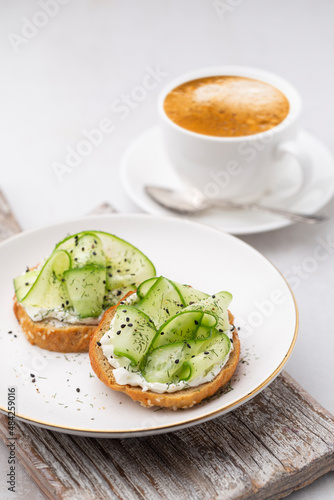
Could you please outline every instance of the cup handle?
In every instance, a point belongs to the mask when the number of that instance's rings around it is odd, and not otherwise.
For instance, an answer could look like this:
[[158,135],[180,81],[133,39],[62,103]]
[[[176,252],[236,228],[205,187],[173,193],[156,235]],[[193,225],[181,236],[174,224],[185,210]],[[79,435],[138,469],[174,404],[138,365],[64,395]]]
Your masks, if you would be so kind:
[[289,155],[296,159],[300,166],[302,174],[302,181],[299,186],[295,189],[293,193],[289,193],[290,196],[296,194],[305,188],[310,182],[312,178],[313,172],[313,165],[311,159],[307,153],[303,150],[297,141],[287,141],[279,144],[276,151],[278,159],[285,155]]

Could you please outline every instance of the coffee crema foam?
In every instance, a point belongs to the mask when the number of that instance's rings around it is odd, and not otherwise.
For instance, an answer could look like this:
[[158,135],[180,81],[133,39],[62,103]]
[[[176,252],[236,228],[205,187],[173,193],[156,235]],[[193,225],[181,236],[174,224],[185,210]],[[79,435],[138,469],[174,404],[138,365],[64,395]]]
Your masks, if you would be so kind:
[[164,101],[164,109],[169,119],[179,126],[192,132],[211,136],[230,137],[235,137],[251,135],[266,131],[280,124],[287,116],[290,108],[288,99],[281,91],[267,83],[250,78],[235,76],[212,76],[189,81],[173,89],[166,97]]

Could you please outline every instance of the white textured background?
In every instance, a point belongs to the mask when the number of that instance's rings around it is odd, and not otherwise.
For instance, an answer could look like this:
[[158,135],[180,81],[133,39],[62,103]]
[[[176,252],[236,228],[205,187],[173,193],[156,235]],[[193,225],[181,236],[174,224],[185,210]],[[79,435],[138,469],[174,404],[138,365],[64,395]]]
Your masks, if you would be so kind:
[[[120,184],[118,169],[121,157],[126,148],[137,135],[157,122],[156,103],[159,90],[166,82],[181,73],[204,66],[229,64],[254,66],[273,71],[288,79],[300,90],[304,103],[303,125],[332,149],[334,69],[333,60],[334,34],[334,2],[328,0],[220,0],[228,9],[219,15],[212,0],[69,0],[59,7],[59,12],[36,31],[26,43],[19,39],[27,21],[36,20],[44,0],[1,0],[0,31],[0,155],[1,187],[7,196],[22,227],[26,229],[78,216],[88,212],[101,202],[107,200],[123,212],[140,211],[127,197]],[[334,324],[334,251],[294,289],[301,316],[300,335],[287,369],[321,404],[334,412],[333,380]],[[333,224],[331,220],[318,227],[295,226],[275,232],[242,238],[270,258],[282,271],[287,273],[313,255],[317,237],[334,239]],[[114,123],[114,129],[71,173],[65,174],[61,184],[53,171],[54,162],[64,162],[67,147],[76,147],[84,137],[83,131],[93,129],[106,117]],[[160,86],[149,92],[146,98],[130,111],[129,116],[123,120],[111,108],[116,99],[133,92],[147,74],[147,67],[157,67],[168,74]],[[8,496],[5,483],[6,449],[0,445],[0,498],[43,498],[23,471],[18,471],[17,494]],[[292,494],[291,499],[333,499],[334,481],[333,472],[302,491]],[[334,206],[332,202],[326,211],[333,214]]]

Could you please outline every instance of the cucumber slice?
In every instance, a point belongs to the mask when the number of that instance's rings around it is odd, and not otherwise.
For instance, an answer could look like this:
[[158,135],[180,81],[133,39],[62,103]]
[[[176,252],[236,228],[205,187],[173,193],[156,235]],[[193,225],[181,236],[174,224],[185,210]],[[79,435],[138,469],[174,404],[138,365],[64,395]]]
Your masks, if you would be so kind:
[[91,264],[89,264],[82,268],[76,268],[69,270],[64,273],[64,277],[69,295],[74,309],[78,316],[82,319],[89,317],[98,317],[102,312],[103,301],[105,289],[105,268]]
[[74,245],[71,249],[68,250],[71,256],[73,268],[78,267],[80,268],[86,266],[87,264],[91,264],[103,267],[106,265],[106,261],[101,241],[99,237],[92,233],[84,233],[79,237],[75,238]]
[[109,307],[118,303],[119,301],[127,292],[136,290],[136,282],[135,277],[130,274],[124,274],[112,271],[112,267],[108,262],[106,273],[106,286],[105,297],[103,307],[105,308]]
[[179,373],[180,380],[184,380],[190,382],[197,377],[201,376],[205,376],[218,364],[222,363],[230,351],[231,346],[230,341],[226,334],[223,334],[209,341],[204,341],[202,345],[199,353],[192,358],[188,359],[184,368],[184,371]]
[[195,378],[199,376],[205,376],[218,364],[222,364],[230,349],[230,342],[227,335],[223,334],[213,339],[197,340],[191,340],[187,342],[180,342],[159,347],[150,352],[147,356],[142,374],[148,382],[172,383],[177,383],[182,380],[190,382]]
[[40,271],[34,283],[29,291],[21,301],[25,306],[40,307],[47,309],[52,309],[61,307],[70,306],[70,303],[65,284],[62,280],[63,278],[63,273],[71,267],[71,262],[70,255],[65,251],[61,250],[52,254],[50,258],[46,262]]
[[148,317],[152,319],[157,329],[171,317],[173,316],[183,308],[183,303],[182,298],[172,282],[164,277],[160,277],[153,286],[152,286],[147,294],[135,307],[145,313]]
[[143,281],[155,276],[155,268],[151,261],[138,249],[129,243],[115,236],[108,233],[97,231],[86,231],[66,238],[57,245],[56,249],[60,248],[70,250],[74,248],[77,242],[79,243],[84,236],[92,236],[100,240],[106,260],[106,266],[107,272],[105,296],[103,308],[106,308],[116,304],[127,292],[135,290]]
[[124,240],[106,232],[96,231],[86,231],[68,237],[57,244],[55,249],[71,249],[75,244],[76,239],[81,237],[84,234],[89,234],[97,236],[101,242],[106,259],[110,262],[114,271],[120,270],[123,274],[130,273],[134,274],[137,288],[145,279],[155,276],[155,268],[153,264],[140,250]]
[[[182,297],[184,302],[185,306],[188,306],[191,302],[195,302],[209,297],[209,295],[193,288],[191,286],[173,281],[174,286]],[[145,297],[149,291],[152,286],[154,285],[158,278],[154,277],[149,279],[145,281],[138,287],[137,294],[141,299]]]
[[29,271],[19,276],[13,280],[14,284],[15,294],[18,301],[20,302],[27,294],[36,280],[40,272],[40,270],[34,270],[36,269]]
[[208,297],[186,307],[183,311],[191,311],[195,310],[199,311],[208,312],[215,315],[217,319],[217,323],[216,328],[221,333],[229,329],[230,327],[228,316],[228,307],[232,300],[232,295],[228,292],[224,291]]
[[187,306],[209,297],[209,295],[205,293],[195,289],[188,285],[175,282],[174,283],[174,284],[178,290],[181,296],[183,297],[185,305]]
[[171,318],[161,326],[152,343],[152,349],[169,343],[173,343],[181,341],[187,341],[195,338],[200,327],[203,329],[202,335],[204,336],[204,330],[206,333],[205,337],[209,337],[211,328],[215,326],[217,322],[217,320],[215,316],[208,313],[204,313],[200,311],[187,311],[185,312],[181,312]]
[[146,354],[150,347],[152,340],[156,334],[156,330],[153,323],[148,316],[141,311],[131,306],[126,306],[122,305],[117,308],[113,325],[115,335],[113,339],[114,355],[128,358],[133,366],[138,366]]
[[147,294],[150,289],[156,282],[159,278],[157,277],[152,277],[154,278],[150,278],[141,283],[137,290],[137,294],[140,299],[143,299]]
[[[185,342],[177,342],[179,343],[168,344],[153,350],[147,355],[142,373],[143,377],[149,382],[166,383],[172,383],[176,378],[177,372],[182,370],[183,362],[185,358],[184,350],[185,346]],[[181,359],[181,365],[179,363]]]

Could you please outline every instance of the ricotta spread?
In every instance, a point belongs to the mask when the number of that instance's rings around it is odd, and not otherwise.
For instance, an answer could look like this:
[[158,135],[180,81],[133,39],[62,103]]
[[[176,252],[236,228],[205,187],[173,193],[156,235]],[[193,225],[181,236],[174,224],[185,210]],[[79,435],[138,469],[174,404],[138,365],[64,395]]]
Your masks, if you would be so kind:
[[[182,381],[176,384],[159,383],[151,382],[147,382],[140,372],[131,370],[130,361],[128,358],[115,356],[112,341],[115,335],[114,326],[115,315],[110,324],[110,328],[100,340],[102,350],[110,365],[114,368],[113,373],[116,382],[120,385],[140,386],[144,392],[149,390],[156,393],[172,393],[190,387],[196,387],[204,383],[212,381],[216,377],[228,360],[233,347],[233,342],[231,342],[231,350],[225,358],[223,363],[218,363],[210,372],[205,375],[197,377],[190,382]],[[138,300],[137,294],[133,294],[124,301],[128,305],[134,305]],[[224,332],[231,340],[233,336],[232,325],[229,330]]]

